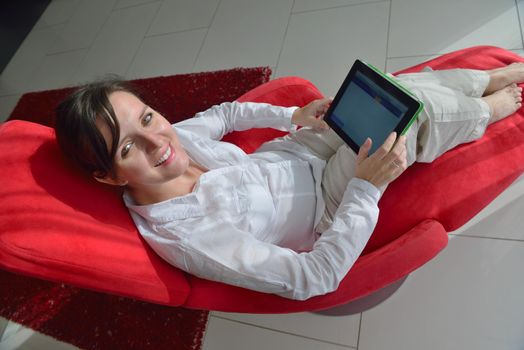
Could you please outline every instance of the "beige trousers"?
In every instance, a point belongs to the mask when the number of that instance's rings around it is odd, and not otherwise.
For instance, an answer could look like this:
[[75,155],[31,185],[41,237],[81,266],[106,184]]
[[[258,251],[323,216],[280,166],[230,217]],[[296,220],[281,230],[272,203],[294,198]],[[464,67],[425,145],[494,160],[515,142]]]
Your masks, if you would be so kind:
[[[445,152],[460,144],[476,140],[484,134],[490,115],[490,108],[481,98],[489,82],[489,75],[484,71],[460,69],[436,71],[427,68],[419,73],[404,74],[396,77],[398,81],[416,95],[424,104],[424,109],[406,133],[407,139],[406,143],[408,166],[416,162],[431,162]],[[320,158],[326,160],[327,164],[323,174],[322,187],[326,207],[323,217],[315,228],[316,232],[322,232],[329,228],[349,181],[354,177],[356,166],[356,155],[333,130],[316,132],[308,128],[303,128],[288,136],[293,140],[306,146]]]

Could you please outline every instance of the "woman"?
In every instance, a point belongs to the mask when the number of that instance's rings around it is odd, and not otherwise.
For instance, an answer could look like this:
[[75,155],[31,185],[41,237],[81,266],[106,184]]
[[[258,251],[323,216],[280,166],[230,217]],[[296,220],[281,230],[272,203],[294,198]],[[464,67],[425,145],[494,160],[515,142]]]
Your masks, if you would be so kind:
[[[356,156],[322,120],[331,99],[316,100],[301,108],[286,108],[254,103],[225,103],[172,126],[121,82],[112,80],[101,81],[84,86],[63,102],[57,110],[56,131],[59,144],[64,153],[100,182],[125,187],[124,200],[142,236],[160,256],[170,263],[194,275],[289,298],[301,300],[334,291],[363,250],[376,224],[381,191],[415,161],[429,162],[458,144],[481,137],[487,125],[515,112],[521,105],[521,89],[514,84],[524,80],[524,64],[513,64],[507,67],[486,72],[469,70],[433,71],[403,75],[396,77],[425,103],[426,108],[405,136],[390,135],[374,154],[368,155],[372,142],[368,138]],[[248,155],[236,146],[218,141],[229,131],[267,126],[292,132],[288,135],[263,144],[255,153]],[[296,132],[295,125],[305,126]]]

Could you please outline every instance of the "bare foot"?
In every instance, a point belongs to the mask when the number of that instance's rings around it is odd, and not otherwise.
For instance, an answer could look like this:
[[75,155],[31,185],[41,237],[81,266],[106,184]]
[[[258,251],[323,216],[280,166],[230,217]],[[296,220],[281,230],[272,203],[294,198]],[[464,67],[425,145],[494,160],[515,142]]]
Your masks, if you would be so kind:
[[490,95],[498,91],[511,84],[524,82],[524,63],[520,62],[516,62],[507,66],[487,71],[490,76],[490,81],[484,93],[484,96]]
[[490,124],[502,119],[514,113],[521,107],[522,103],[522,89],[515,84],[511,84],[511,85],[497,91],[487,96],[481,98],[490,106],[491,114],[488,124]]

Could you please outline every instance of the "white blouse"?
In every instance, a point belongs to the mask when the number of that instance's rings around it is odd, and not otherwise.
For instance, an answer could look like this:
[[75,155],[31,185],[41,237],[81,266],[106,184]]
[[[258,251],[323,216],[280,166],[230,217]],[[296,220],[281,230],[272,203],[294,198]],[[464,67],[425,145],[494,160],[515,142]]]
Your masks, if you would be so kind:
[[142,236],[161,257],[171,264],[187,272],[203,278],[300,300],[334,291],[360,254],[374,229],[378,216],[379,190],[366,181],[354,178],[349,183],[331,228],[319,234],[313,231],[324,211],[321,183],[325,162],[314,155],[306,147],[287,139],[277,139],[265,144],[252,154],[247,154],[235,145],[219,141],[224,135],[234,130],[268,127],[289,131],[296,129],[291,123],[291,115],[296,108],[277,107],[265,104],[232,102],[216,106],[191,118],[172,125],[190,158],[210,171],[201,175],[192,193],[151,205],[136,206],[128,195],[124,195],[124,199]]

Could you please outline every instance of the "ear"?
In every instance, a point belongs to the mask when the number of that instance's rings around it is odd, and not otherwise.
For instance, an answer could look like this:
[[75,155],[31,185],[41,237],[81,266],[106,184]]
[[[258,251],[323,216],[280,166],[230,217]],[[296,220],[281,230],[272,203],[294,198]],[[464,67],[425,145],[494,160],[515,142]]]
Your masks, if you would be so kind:
[[97,176],[97,174],[93,172],[93,176],[95,180],[102,183],[111,185],[116,186],[124,186],[128,184],[127,180],[121,179],[117,179],[113,178],[108,175],[104,177]]

